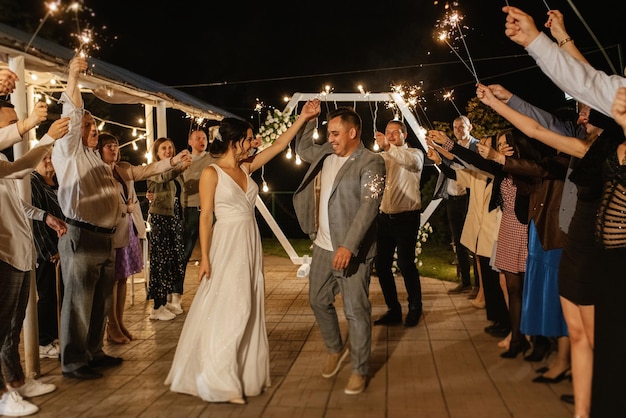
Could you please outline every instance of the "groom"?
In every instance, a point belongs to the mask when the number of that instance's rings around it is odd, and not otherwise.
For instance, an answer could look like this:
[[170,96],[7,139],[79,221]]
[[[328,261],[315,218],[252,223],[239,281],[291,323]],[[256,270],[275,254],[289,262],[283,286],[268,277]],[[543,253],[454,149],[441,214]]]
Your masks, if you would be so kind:
[[[362,122],[360,116],[351,108],[341,107],[327,114],[328,141],[322,144],[314,144],[313,137],[316,121],[310,121],[297,137],[297,153],[303,160],[311,163],[308,171],[293,197],[294,207],[302,230],[313,238],[313,248],[309,284],[309,300],[328,352],[322,376],[328,378],[336,375],[350,348],[352,356],[352,374],[345,389],[345,394],[359,394],[366,388],[371,347],[371,305],[369,299],[369,288],[372,263],[376,252],[376,218],[385,184],[385,163],[381,156],[366,149],[361,141]],[[335,295],[342,293],[345,316],[348,320],[349,344],[343,342],[334,303]]]

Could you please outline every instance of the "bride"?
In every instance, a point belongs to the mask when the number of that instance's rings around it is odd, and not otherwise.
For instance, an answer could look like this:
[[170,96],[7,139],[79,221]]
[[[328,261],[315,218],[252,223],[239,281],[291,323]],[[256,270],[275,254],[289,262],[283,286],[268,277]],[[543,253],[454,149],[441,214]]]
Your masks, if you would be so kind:
[[320,114],[320,100],[306,102],[297,120],[267,148],[252,158],[248,158],[254,138],[253,129],[250,123],[237,118],[226,118],[221,121],[218,136],[211,144],[209,151],[220,158],[204,169],[201,176],[199,189],[201,206],[200,227],[201,261],[199,267],[200,283],[184,324],[170,371],[165,381],[172,391],[197,396],[206,401],[246,404],[246,397],[259,395],[270,385],[269,348],[265,323],[263,261],[262,245],[254,211],[258,187],[249,175],[284,150],[295,135],[307,122]]

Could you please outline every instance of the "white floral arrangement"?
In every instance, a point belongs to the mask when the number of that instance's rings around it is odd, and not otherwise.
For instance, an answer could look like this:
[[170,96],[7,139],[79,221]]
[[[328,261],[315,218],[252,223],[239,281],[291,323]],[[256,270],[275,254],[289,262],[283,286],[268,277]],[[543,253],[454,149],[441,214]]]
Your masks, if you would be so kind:
[[[415,257],[414,261],[418,268],[422,266],[423,262],[419,258],[422,252],[422,243],[426,243],[428,239],[430,234],[433,233],[433,229],[429,222],[427,222],[419,228],[418,233],[415,251]],[[398,252],[394,253],[394,258],[392,266],[392,271],[395,275],[395,273],[399,273],[399,269],[397,265],[397,253]]]
[[288,108],[283,112],[278,109],[268,110],[266,119],[259,129],[259,133],[262,139],[262,143],[258,150],[260,151],[266,148],[270,145],[283,133],[290,127],[297,117],[296,115],[292,114],[290,109]]

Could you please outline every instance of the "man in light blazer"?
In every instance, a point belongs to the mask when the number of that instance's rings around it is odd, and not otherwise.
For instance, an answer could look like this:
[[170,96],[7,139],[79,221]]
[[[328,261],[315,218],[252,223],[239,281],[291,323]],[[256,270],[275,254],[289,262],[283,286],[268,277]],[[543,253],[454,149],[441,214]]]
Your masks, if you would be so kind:
[[[328,378],[336,375],[343,361],[351,350],[352,374],[345,389],[345,394],[359,394],[365,389],[369,370],[369,359],[371,352],[371,305],[369,299],[369,289],[371,269],[376,252],[376,220],[385,184],[385,163],[381,156],[366,149],[361,141],[362,120],[352,108],[341,107],[327,114],[327,143],[314,144],[313,135],[317,125],[315,120],[309,122],[297,137],[296,149],[300,157],[311,164],[302,182],[294,194],[293,203],[302,230],[314,241],[309,283],[309,300],[328,352],[322,376]],[[335,297],[340,291],[342,295],[345,316],[348,321],[348,337],[343,341],[334,304]]]

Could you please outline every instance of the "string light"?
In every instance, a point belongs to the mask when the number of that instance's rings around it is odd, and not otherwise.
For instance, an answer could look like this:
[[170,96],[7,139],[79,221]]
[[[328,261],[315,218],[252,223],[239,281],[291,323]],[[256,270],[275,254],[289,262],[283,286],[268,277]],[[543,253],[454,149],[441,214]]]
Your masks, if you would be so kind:
[[301,161],[302,162],[300,157],[297,153],[296,156],[295,161],[296,165],[301,165]]
[[288,149],[286,155],[287,160],[292,158],[292,150],[290,145],[289,144]]
[[262,191],[265,192],[265,193],[269,191],[269,188],[267,183],[264,177],[265,166],[262,166],[261,169],[262,188]]

